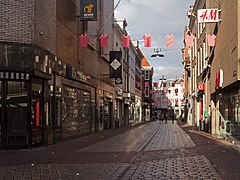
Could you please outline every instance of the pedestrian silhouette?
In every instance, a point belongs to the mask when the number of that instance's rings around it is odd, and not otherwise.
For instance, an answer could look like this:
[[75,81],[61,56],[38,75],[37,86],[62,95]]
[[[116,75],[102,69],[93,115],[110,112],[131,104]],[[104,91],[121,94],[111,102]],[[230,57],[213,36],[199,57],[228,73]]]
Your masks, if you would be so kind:
[[174,123],[174,114],[172,114],[172,123]]
[[165,123],[167,123],[167,115],[165,111],[164,114]]

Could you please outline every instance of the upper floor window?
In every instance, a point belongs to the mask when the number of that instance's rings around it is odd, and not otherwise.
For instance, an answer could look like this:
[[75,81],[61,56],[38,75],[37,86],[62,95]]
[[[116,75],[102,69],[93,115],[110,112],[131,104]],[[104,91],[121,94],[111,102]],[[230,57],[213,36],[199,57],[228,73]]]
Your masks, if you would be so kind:
[[145,71],[145,80],[149,80],[150,76],[149,78],[149,71]]
[[149,97],[149,86],[146,86],[145,89],[145,97]]

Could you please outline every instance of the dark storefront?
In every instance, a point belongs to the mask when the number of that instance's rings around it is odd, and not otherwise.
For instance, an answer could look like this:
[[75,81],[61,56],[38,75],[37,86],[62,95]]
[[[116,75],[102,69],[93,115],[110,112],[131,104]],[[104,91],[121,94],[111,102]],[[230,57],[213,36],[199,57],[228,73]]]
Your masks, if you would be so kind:
[[0,109],[0,149],[19,148],[30,148],[36,146],[46,145],[56,143],[68,138],[96,131],[95,130],[95,95],[94,80],[75,69],[69,65],[63,63],[50,53],[35,46],[12,44],[6,44],[2,43],[0,46],[0,86],[1,104]]

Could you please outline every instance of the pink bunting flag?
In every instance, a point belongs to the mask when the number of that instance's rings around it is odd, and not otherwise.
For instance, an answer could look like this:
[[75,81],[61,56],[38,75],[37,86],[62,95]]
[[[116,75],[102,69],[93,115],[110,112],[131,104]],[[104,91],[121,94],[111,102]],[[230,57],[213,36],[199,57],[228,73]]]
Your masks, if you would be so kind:
[[169,47],[173,47],[174,45],[174,37],[171,33],[171,35],[167,35],[166,38],[166,46]]
[[216,37],[213,33],[213,35],[207,35],[207,42],[210,47],[216,46],[215,45],[215,41]]
[[100,46],[103,47],[107,47],[108,45],[108,41],[109,37],[106,35],[101,35],[100,37],[99,35],[100,42]]
[[88,39],[89,39],[88,35],[80,35],[79,39],[80,37],[80,46],[84,48],[86,48],[88,44]]
[[188,35],[187,33],[185,41],[186,42],[186,46],[189,47],[193,47],[194,45],[195,36],[191,34],[192,35]]

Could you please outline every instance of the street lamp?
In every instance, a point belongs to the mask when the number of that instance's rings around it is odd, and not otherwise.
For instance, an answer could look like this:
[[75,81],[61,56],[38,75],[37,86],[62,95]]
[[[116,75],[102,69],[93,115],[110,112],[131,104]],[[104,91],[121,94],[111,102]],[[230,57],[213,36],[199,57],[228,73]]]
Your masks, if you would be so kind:
[[166,80],[166,77],[165,79],[164,75],[158,80]]
[[154,49],[155,54],[152,54],[151,57],[164,57],[164,55],[160,53],[161,51],[161,49],[159,48],[155,48],[157,49]]

